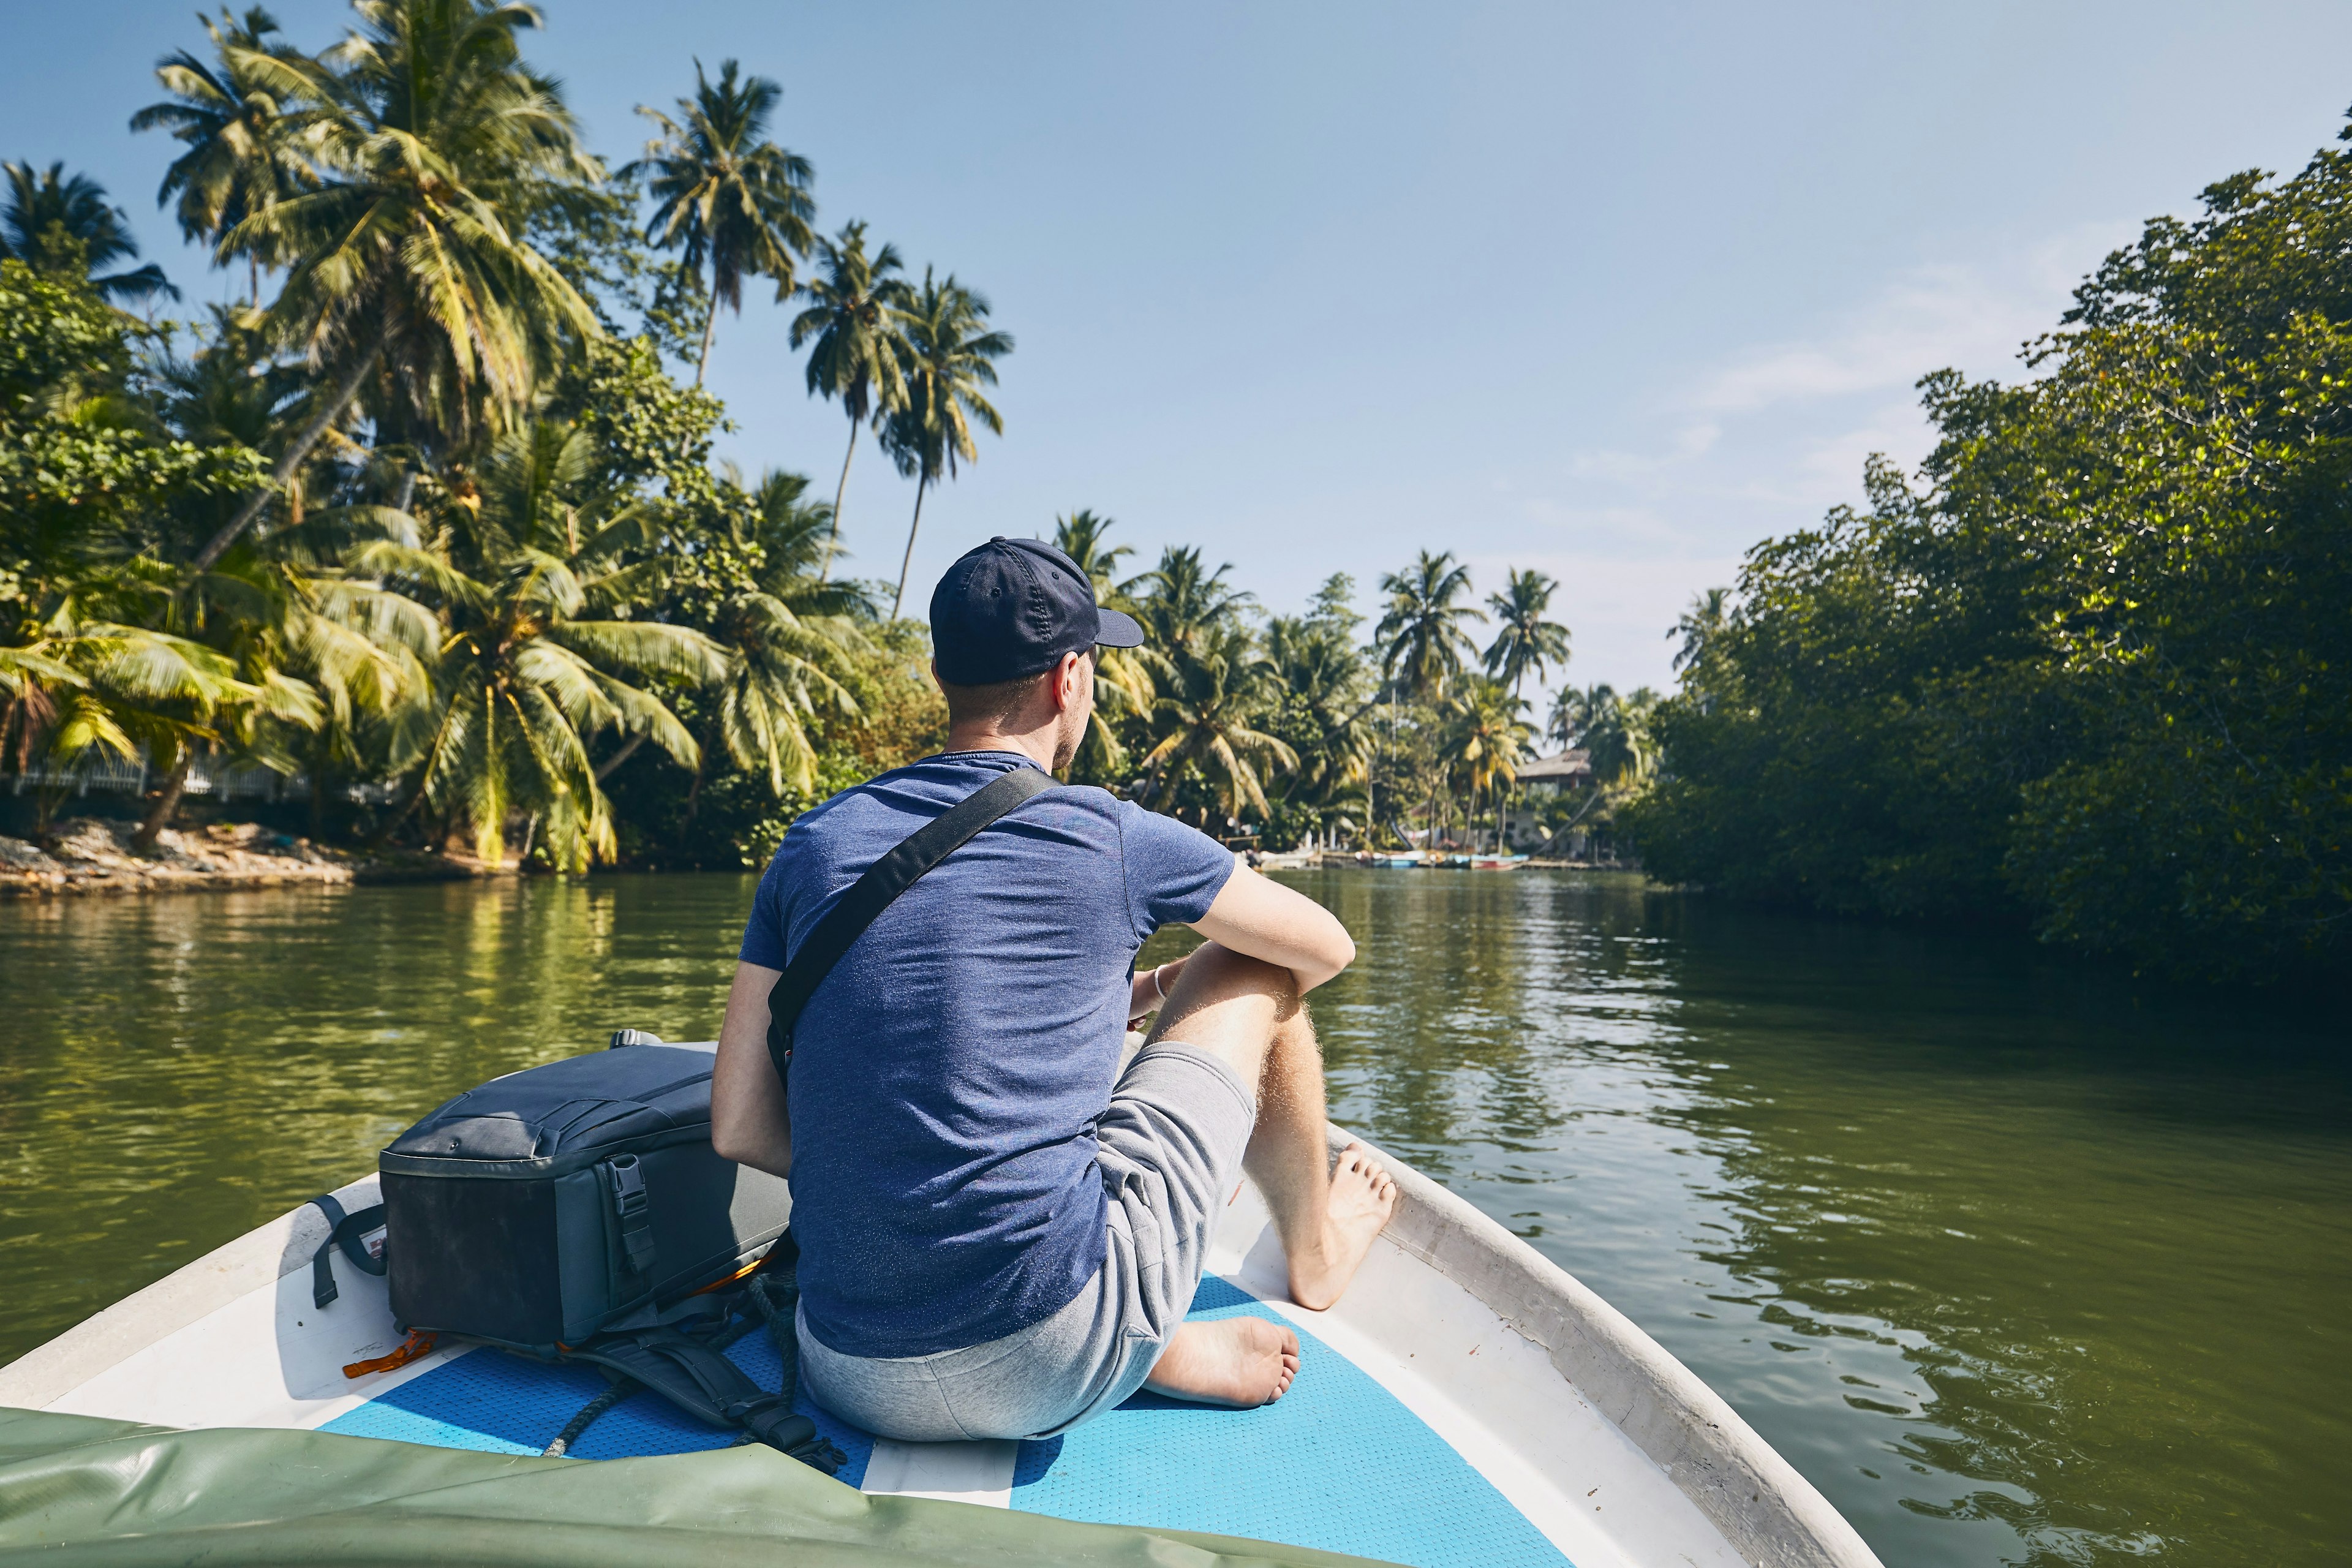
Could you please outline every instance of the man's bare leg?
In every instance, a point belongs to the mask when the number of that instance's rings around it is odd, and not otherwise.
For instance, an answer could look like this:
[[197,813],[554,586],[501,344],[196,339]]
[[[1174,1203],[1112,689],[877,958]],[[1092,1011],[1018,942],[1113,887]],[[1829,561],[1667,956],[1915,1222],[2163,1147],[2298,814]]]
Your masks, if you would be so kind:
[[[1357,1144],[1349,1147],[1333,1171],[1328,1166],[1320,1051],[1289,973],[1211,942],[1193,952],[1158,1020],[1151,1038],[1174,1038],[1220,1056],[1244,1081],[1258,1084],[1258,1112],[1244,1166],[1265,1197],[1288,1258],[1290,1294],[1299,1305],[1319,1310],[1337,1301],[1395,1206],[1394,1184]],[[1162,1393],[1226,1404],[1256,1405],[1280,1397],[1297,1371],[1298,1345],[1289,1329],[1247,1317],[1180,1326],[1146,1384]]]
[[1258,1116],[1244,1157],[1244,1168],[1265,1197],[1286,1250],[1290,1298],[1304,1308],[1325,1310],[1338,1301],[1395,1209],[1395,1184],[1359,1142],[1347,1145],[1334,1164],[1328,1152],[1323,1066],[1318,1041],[1304,1006],[1297,1006],[1276,1022],[1261,1073]]

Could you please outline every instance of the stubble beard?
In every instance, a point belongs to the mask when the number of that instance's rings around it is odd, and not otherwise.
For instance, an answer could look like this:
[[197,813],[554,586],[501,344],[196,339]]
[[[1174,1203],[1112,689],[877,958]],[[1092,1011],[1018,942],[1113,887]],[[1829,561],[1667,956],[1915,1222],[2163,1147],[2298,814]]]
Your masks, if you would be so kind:
[[1063,716],[1064,721],[1056,736],[1052,772],[1058,773],[1065,771],[1073,762],[1085,735],[1090,713],[1090,703],[1087,709],[1074,710]]

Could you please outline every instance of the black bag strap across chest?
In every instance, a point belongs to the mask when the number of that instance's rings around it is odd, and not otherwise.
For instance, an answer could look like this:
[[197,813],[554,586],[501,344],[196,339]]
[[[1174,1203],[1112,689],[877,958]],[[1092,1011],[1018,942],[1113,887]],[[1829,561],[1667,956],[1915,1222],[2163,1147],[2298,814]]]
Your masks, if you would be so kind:
[[1025,764],[1006,772],[906,838],[876,862],[817,924],[790,960],[770,993],[769,1050],[780,1081],[786,1079],[796,1023],[815,989],[843,955],[895,899],[953,852],[1025,800],[1055,786],[1051,775]]

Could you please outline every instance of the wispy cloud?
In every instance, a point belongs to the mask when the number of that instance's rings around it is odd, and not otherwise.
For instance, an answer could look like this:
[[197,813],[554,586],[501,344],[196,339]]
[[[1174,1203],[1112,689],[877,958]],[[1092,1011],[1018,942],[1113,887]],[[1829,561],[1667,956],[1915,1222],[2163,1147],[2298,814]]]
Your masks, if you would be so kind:
[[1802,337],[1748,345],[1691,374],[1643,420],[1653,438],[1570,453],[1550,488],[1530,487],[1514,497],[1524,516],[1557,542],[1538,563],[1578,588],[1579,679],[1668,684],[1666,628],[1695,592],[1731,582],[1742,552],[1759,539],[1811,523],[1828,505],[1859,499],[1864,458],[1881,451],[1909,467],[1924,457],[1934,437],[1917,405],[1914,384],[1927,372],[1951,365],[1974,377],[2018,377],[2020,345],[2054,326],[2079,277],[2135,230],[2122,223],[2079,226],[2004,252],[1915,268]]
[[2087,262],[2130,237],[2129,226],[2107,224],[2074,228],[2017,252],[1979,261],[1925,265],[1894,280],[1880,293],[1814,338],[1753,348],[1704,375],[1691,393],[1691,406],[1715,414],[1736,414],[1908,386],[1927,371],[1953,364],[1983,375],[2012,363],[2021,343],[2049,329]]

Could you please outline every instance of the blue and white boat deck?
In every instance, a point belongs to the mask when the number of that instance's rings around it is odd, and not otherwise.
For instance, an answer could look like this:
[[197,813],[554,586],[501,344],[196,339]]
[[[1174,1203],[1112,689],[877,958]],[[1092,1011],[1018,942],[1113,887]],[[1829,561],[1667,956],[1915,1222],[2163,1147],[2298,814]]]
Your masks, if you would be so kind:
[[[1400,1212],[1344,1300],[1330,1312],[1309,1312],[1285,1300],[1283,1256],[1262,1204],[1245,1184],[1229,1209],[1192,1315],[1258,1314],[1293,1326],[1303,1345],[1300,1375],[1283,1400],[1255,1412],[1212,1409],[1142,1394],[1098,1421],[1045,1442],[900,1443],[856,1432],[803,1397],[801,1407],[850,1458],[838,1479],[868,1492],[929,1497],[1078,1520],[1248,1537],[1427,1567],[1727,1568],[1739,1563],[1875,1568],[1875,1560],[1843,1519],[1697,1380],[1597,1297],[1444,1190],[1391,1160],[1402,1194]],[[0,1403],[179,1426],[294,1426],[457,1448],[537,1455],[606,1384],[592,1368],[548,1365],[488,1348],[453,1343],[398,1370],[346,1381],[343,1364],[387,1352],[396,1342],[382,1281],[339,1266],[340,1300],[321,1312],[311,1306],[309,1265],[325,1221],[306,1207],[219,1250],[0,1372]],[[734,1440],[642,1393],[605,1414],[571,1449],[582,1460],[719,1448]],[[751,1334],[730,1352],[763,1386],[774,1387],[780,1367],[763,1335]],[[347,1209],[375,1202],[373,1177],[338,1194]]]

